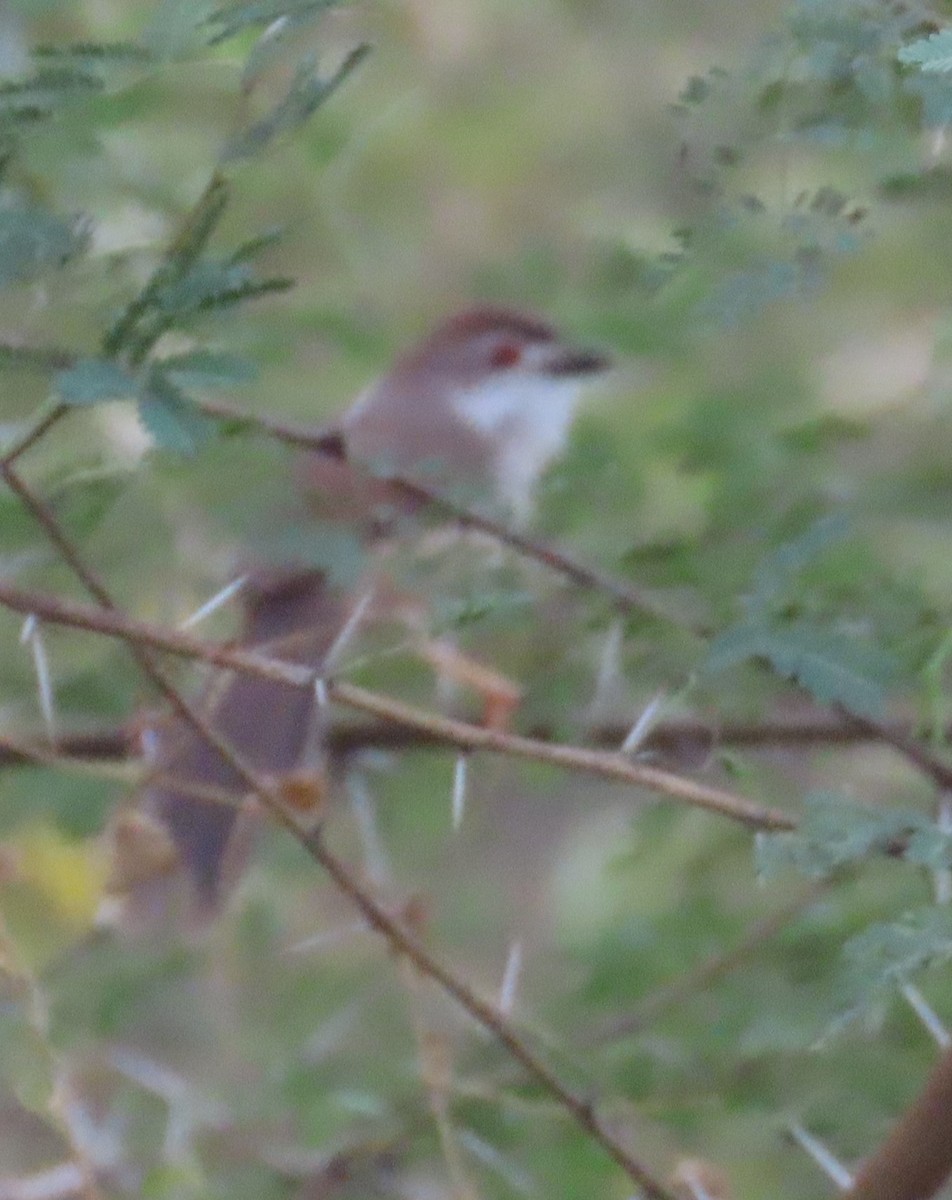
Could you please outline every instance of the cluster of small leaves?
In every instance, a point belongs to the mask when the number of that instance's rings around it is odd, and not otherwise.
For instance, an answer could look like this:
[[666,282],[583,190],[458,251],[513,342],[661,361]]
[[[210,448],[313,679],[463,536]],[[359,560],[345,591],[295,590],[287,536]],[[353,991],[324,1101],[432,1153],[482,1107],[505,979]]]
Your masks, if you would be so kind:
[[[699,313],[731,327],[730,333],[766,308],[802,295],[819,296],[830,267],[868,246],[863,203],[852,198],[852,183],[815,185],[822,173],[809,169],[810,189],[787,197],[763,182],[771,153],[794,145],[797,153],[872,143],[886,127],[914,125],[908,94],[922,74],[914,57],[901,59],[909,69],[899,69],[895,50],[928,27],[912,7],[874,3],[801,3],[793,14],[793,53],[789,36],[763,54],[757,78],[731,79],[722,71],[687,86],[682,105],[692,118],[715,108],[726,91],[750,99],[750,115],[735,136],[711,138],[710,162],[698,166],[686,155],[701,212],[692,212],[676,237],[677,253],[649,259],[641,278],[664,305],[664,286],[696,271],[701,297],[686,323],[692,337]],[[872,420],[826,411],[819,416],[783,413],[780,431],[768,430],[754,390],[698,417],[704,435],[694,442],[682,426],[670,457],[707,473],[698,490],[722,481],[735,506],[712,518],[712,501],[704,514],[707,524],[668,540],[666,529],[630,566],[639,584],[648,576],[652,552],[667,565],[678,561],[659,585],[703,593],[698,564],[706,556],[717,560],[728,540],[742,548],[730,563],[717,563],[710,595],[721,600],[734,594],[738,579],[750,579],[741,620],[715,640],[706,664],[706,677],[752,661],[798,683],[822,702],[880,716],[898,674],[891,655],[873,639],[886,638],[862,604],[877,582],[850,581],[849,601],[839,607],[829,562],[857,536],[840,514],[825,517],[766,553],[752,571],[753,545],[787,538],[804,524],[796,513],[829,509],[832,489],[800,510],[796,501],[809,492],[773,476],[780,458],[791,473],[811,457],[829,462],[842,445],[862,445]],[[0,346],[0,371],[34,370],[50,377],[59,403],[80,411],[119,398],[135,405],[157,443],[177,451],[196,451],[215,430],[191,398],[216,388],[240,387],[254,377],[252,364],[207,340],[206,315],[229,314],[238,303],[289,285],[253,268],[278,236],[272,230],[229,252],[217,246],[229,185],[221,170],[141,287],[111,263],[110,304],[117,280],[127,300],[96,349]],[[610,913],[613,934],[619,929],[603,978],[606,1001],[618,1006],[622,989],[677,976],[686,961],[727,939],[740,912],[741,876],[750,874],[746,840],[729,830],[709,839],[710,825],[665,809],[640,815],[637,836],[650,842],[652,818],[665,829],[633,869],[618,873],[624,886],[623,913]],[[324,1019],[332,1021],[339,973],[320,964],[328,983],[317,998],[302,955],[268,969],[268,953],[276,943],[273,898],[251,907],[245,933],[254,950],[235,954],[235,975],[254,963],[241,981],[245,1041],[222,1058],[264,1063],[254,1088],[245,1089],[248,1110],[281,1112],[294,1092],[295,1118],[311,1131],[312,1145],[329,1141],[349,1103],[376,1114],[406,1085],[405,1048],[381,1056],[364,1035],[357,1049],[370,1047],[375,1067],[400,1076],[375,1081],[376,1091],[360,1075],[359,1057],[341,1061],[341,1075],[358,1080],[343,1094],[301,1052],[303,1040]],[[828,792],[809,796],[798,833],[762,839],[758,852],[762,879],[792,868],[814,878],[857,877],[866,858],[891,855],[925,870],[945,870],[952,858],[948,837],[935,823],[900,806],[882,809],[850,803]],[[162,5],[185,11],[194,46],[251,45],[239,80],[250,111],[262,72],[291,51],[297,36],[328,7],[326,0],[232,3],[209,14],[210,3]],[[109,964],[94,982],[84,956],[71,957],[59,1003],[81,1016],[65,1023],[86,1039],[88,1029],[112,1030],[143,1010],[147,1021],[165,1004],[169,977],[185,972],[152,964],[146,987],[117,986],[126,967]],[[949,931],[917,915],[868,929],[846,947],[860,988],[889,988],[924,966],[946,962]],[[89,45],[44,50],[34,86],[45,71],[100,77],[102,84],[49,88],[55,101],[43,113],[17,115],[25,132],[101,93],[123,75],[162,67],[156,40],[146,48]],[[347,74],[364,50],[345,59],[342,66],[326,75],[311,55],[289,65],[290,83],[268,110],[225,141],[221,162],[259,153],[295,129]],[[10,235],[8,283],[40,278],[84,251],[86,226],[68,215],[53,216],[10,189],[11,210],[27,206],[37,228]],[[533,597],[503,578],[495,591],[480,562],[479,581],[468,593],[432,586],[436,626],[469,633],[494,619],[527,624],[538,619]],[[94,466],[47,479],[44,494],[67,525],[79,536],[99,520],[122,492],[123,477]],[[268,549],[283,564],[290,558],[324,563],[344,583],[359,560],[354,537],[310,522],[269,540]],[[775,1013],[751,1016],[764,1007],[770,982],[755,969],[745,981],[735,1025],[747,1038],[744,1054],[758,1041],[748,1026],[774,1018],[774,1049],[798,1021],[785,974]],[[671,1059],[692,1054],[678,1026],[678,1038],[641,1039],[636,1050],[650,1069],[633,1073],[638,1097],[676,1112],[679,1100],[658,1099],[672,1077]],[[439,839],[446,821],[421,816],[428,803],[392,805],[400,814],[395,856],[403,868],[418,853],[431,868],[445,848]],[[759,1105],[762,1111],[786,1102],[790,1054],[783,1055],[777,1092],[748,1087],[752,1072],[737,1071],[738,1044],[732,1044],[725,1097],[734,1109]],[[11,496],[0,493],[5,564],[39,553],[32,528]],[[604,433],[604,482],[596,491],[605,540],[630,536],[608,519],[606,498],[615,484],[625,449]],[[440,790],[419,763],[402,764],[379,787],[404,789],[399,795],[428,802]],[[589,647],[570,645],[576,615],[563,608],[549,654],[553,664],[576,654],[582,660]],[[195,1013],[190,978],[168,1007],[168,1028],[187,1028]],[[672,639],[652,625],[646,669],[670,672]],[[702,998],[706,1016],[702,1051],[713,1065],[718,1039],[730,1040],[706,1015],[721,1001],[714,989]],[[212,1188],[211,1154],[194,1148],[195,1187]],[[776,507],[763,514],[744,490],[752,478]],[[744,703],[745,687],[721,687],[724,711]],[[690,1097],[680,1111],[697,1122],[697,1072],[691,1071]],[[672,469],[680,500],[693,487],[692,470]],[[576,710],[558,696],[567,736],[577,733]],[[442,824],[422,850],[414,843],[427,820]],[[215,444],[192,474],[213,476]],[[533,692],[550,691],[547,675],[526,676]],[[289,1022],[282,987],[303,1011]],[[775,1066],[762,1053],[756,1073],[763,1082]],[[506,1136],[493,1129],[484,1144],[493,1153]],[[60,233],[41,236],[43,220],[60,221]],[[790,959],[811,959],[801,970],[814,970],[814,955],[794,949]],[[578,538],[578,553],[597,557],[598,549]],[[827,938],[822,951],[832,958],[842,942]],[[614,329],[626,330],[627,313],[613,312]],[[161,470],[185,470],[167,459],[154,465]],[[588,1174],[573,1194],[591,1194]],[[924,72],[945,87],[938,66]],[[347,988],[347,1013],[353,1012],[353,991]],[[639,971],[618,969],[638,958]],[[261,978],[274,981],[262,997]],[[76,693],[85,702],[95,685]]]
[[826,1028],[825,1038],[833,1038],[853,1023],[893,1002],[899,990],[912,986],[917,977],[947,967],[952,961],[952,908],[948,905],[930,905],[907,911],[894,920],[874,922],[846,941],[835,982],[839,1010]]
[[[161,447],[192,454],[208,437],[212,427],[188,399],[187,392],[238,386],[255,378],[254,364],[242,357],[203,349],[171,356],[149,355],[164,332],[189,327],[198,314],[291,286],[290,279],[257,279],[247,259],[250,252],[265,243],[256,238],[255,247],[243,247],[226,259],[211,258],[204,253],[227,203],[227,186],[221,177],[215,176],[157,269],[104,335],[101,356],[79,356],[54,375],[54,389],[61,402],[70,406],[86,406],[110,400],[136,399],[141,419]],[[14,349],[9,362],[19,362]]]
[[[153,273],[104,334],[100,354],[91,356],[58,348],[51,356],[31,355],[11,345],[0,357],[0,367],[29,365],[40,369],[61,366],[53,382],[57,397],[68,406],[83,406],[114,399],[135,399],[142,422],[160,447],[191,454],[210,437],[212,426],[189,399],[189,392],[236,386],[251,380],[255,374],[250,361],[206,349],[170,358],[153,352],[163,336],[173,330],[191,332],[201,316],[292,287],[291,278],[257,276],[252,262],[280,236],[273,229],[258,235],[225,256],[209,252],[209,245],[228,202],[228,182],[217,172]],[[107,86],[103,73],[117,66],[153,66],[156,58],[148,46],[135,43],[85,43],[62,47],[44,47],[36,54],[42,65],[34,78],[0,84],[0,134],[7,124],[43,119]],[[12,188],[5,204],[0,196],[0,286],[28,281],[79,256],[87,245],[89,218],[63,218],[34,203],[22,200]],[[277,135],[291,131],[307,120],[363,58],[367,47],[358,47],[330,77],[319,76],[311,57],[298,67],[287,96],[267,115],[233,137],[224,150],[224,160],[256,154]],[[253,27],[266,27],[249,60],[261,65],[261,44],[270,44],[277,33],[315,20],[328,3],[231,4],[201,21],[207,45],[213,45]],[[9,158],[15,155],[15,141],[10,142]]]
[[[937,29],[937,16],[929,4],[904,4],[881,0],[800,0],[789,16],[786,33],[767,42],[752,71],[734,75],[719,68],[690,80],[674,109],[686,124],[680,166],[704,213],[678,231],[682,249],[663,258],[668,272],[689,264],[700,265],[712,248],[721,253],[730,230],[746,230],[751,242],[743,263],[717,279],[700,307],[704,317],[732,327],[770,305],[815,294],[839,259],[860,250],[868,204],[853,200],[836,187],[825,184],[814,192],[785,196],[785,169],[770,170],[768,180],[781,179],[781,188],[749,185],[760,163],[799,152],[822,154],[835,147],[878,163],[890,138],[905,139],[914,127],[938,128],[952,120],[952,92],[947,81],[949,32]],[[902,196],[929,186],[929,171],[902,175]],[[897,181],[890,174],[879,182],[883,196],[894,194]],[[771,229],[776,232],[769,253],[757,248]],[[908,95],[918,101],[910,119]],[[920,67],[915,73],[900,70],[900,64]],[[733,138],[721,127],[728,122]],[[928,30],[929,36],[908,42]]]
[[0,210],[0,286],[28,282],[48,270],[63,266],[83,252],[87,242],[88,223],[81,218],[64,218],[54,214],[42,206],[20,199],[8,193],[7,203]]
[[952,862],[952,837],[919,811],[875,808],[848,800],[834,793],[815,792],[805,798],[801,819],[796,832],[759,835],[757,845],[758,868],[762,878],[769,879],[783,870],[794,869],[811,878],[826,878],[851,865],[857,865],[872,855],[886,854],[932,870],[946,869]]
[[926,907],[904,914],[899,920],[873,924],[848,941],[844,949],[845,959],[850,977],[857,992],[868,998],[881,989],[892,988],[924,970],[948,964],[952,959],[952,909],[946,905]]
[[227,143],[224,152],[224,160],[241,159],[260,152],[267,144],[280,135],[293,130],[306,121],[345,80],[369,52],[369,45],[363,44],[351,51],[331,74],[325,77],[318,72],[316,60],[310,56],[299,64],[286,94],[265,116],[254,122]]
[[30,197],[14,182],[14,167],[25,138],[75,106],[85,103],[108,88],[114,69],[132,66],[142,68],[153,61],[149,49],[132,43],[85,43],[62,47],[41,47],[32,54],[37,68],[23,79],[0,79],[0,286],[27,282],[80,256],[87,246],[90,223],[88,218],[54,212]]

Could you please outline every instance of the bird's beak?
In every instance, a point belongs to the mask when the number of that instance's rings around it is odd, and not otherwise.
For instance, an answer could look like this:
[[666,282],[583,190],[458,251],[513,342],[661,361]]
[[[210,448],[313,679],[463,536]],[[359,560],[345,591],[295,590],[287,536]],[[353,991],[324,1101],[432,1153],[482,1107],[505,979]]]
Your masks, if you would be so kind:
[[557,378],[585,377],[603,373],[611,367],[611,359],[603,352],[591,349],[566,346],[555,347],[551,355],[547,357],[543,368],[547,374]]

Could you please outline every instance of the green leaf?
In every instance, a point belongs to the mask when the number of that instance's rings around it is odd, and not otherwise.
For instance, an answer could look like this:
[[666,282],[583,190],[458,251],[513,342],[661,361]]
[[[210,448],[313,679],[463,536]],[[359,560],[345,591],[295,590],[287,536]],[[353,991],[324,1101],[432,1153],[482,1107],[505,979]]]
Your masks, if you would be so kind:
[[[228,184],[219,173],[215,172],[187,216],[146,284],[126,307],[104,336],[102,345],[106,355],[114,355],[133,338],[138,327],[150,317],[154,309],[162,307],[162,296],[174,289],[184,276],[198,269],[200,256],[223,215],[229,199]],[[139,339],[137,350],[141,359],[166,326],[159,322],[158,327]]]
[[712,643],[705,667],[707,672],[716,672],[749,659],[765,659],[780,675],[797,681],[821,703],[839,704],[853,712],[875,718],[881,715],[885,704],[885,685],[895,677],[895,664],[885,651],[836,631],[803,621],[776,627],[755,619],[728,630]]
[[944,29],[900,48],[897,55],[898,60],[905,65],[917,65],[924,72],[935,73],[952,71],[952,29]]
[[238,386],[252,381],[257,376],[257,369],[251,361],[240,356],[203,350],[198,350],[163,359],[160,364],[162,373],[176,384],[187,389],[206,390]]
[[952,863],[952,832],[944,829],[937,823],[929,822],[911,832],[903,856],[905,860],[934,871],[948,869]]
[[745,602],[745,606],[750,614],[761,612],[787,588],[794,576],[814,561],[830,546],[846,537],[849,531],[849,520],[841,513],[826,514],[817,520],[799,537],[783,544],[770,552],[757,567],[754,576],[754,592]]
[[36,75],[28,79],[0,82],[0,119],[35,118],[48,116],[57,108],[99,92],[104,88],[103,81],[96,75],[68,66],[43,67]]
[[[952,90],[947,79],[941,74],[920,72],[903,79],[903,90],[917,98],[921,106],[921,122],[928,130],[948,124],[952,119]],[[948,168],[939,163],[933,163],[930,159],[928,168],[919,172],[919,178],[925,181],[935,180],[936,192],[942,191],[943,177],[948,173]]]
[[138,382],[110,360],[89,358],[81,360],[68,369],[58,372],[54,379],[55,388],[64,403],[72,405],[87,405],[109,400],[134,397],[138,390]]
[[278,243],[282,237],[284,232],[283,227],[272,227],[242,243],[228,258],[226,265],[231,266],[247,262]]
[[913,974],[925,968],[943,965],[952,960],[952,908],[946,905],[924,907],[908,912],[898,921],[872,925],[846,943],[844,950],[848,970],[854,983],[866,995],[872,987],[892,986],[905,981]]
[[362,44],[350,52],[334,73],[325,79],[316,74],[314,60],[310,57],[300,65],[287,93],[267,115],[250,126],[228,142],[223,153],[224,160],[243,158],[256,153],[277,136],[295,129],[307,120],[369,53],[370,45]]
[[754,265],[750,269],[731,272],[698,307],[701,319],[714,320],[730,330],[756,316],[767,306],[802,295],[807,288],[807,282],[801,264],[784,259],[777,258]]
[[208,42],[206,25],[213,7],[213,0],[160,0],[141,35],[143,44],[156,58],[167,61],[185,58],[199,50]]
[[200,412],[185,394],[160,372],[156,370],[151,374],[139,404],[140,420],[159,448],[186,455],[193,455],[211,439],[214,424]]
[[86,241],[86,229],[78,220],[66,221],[37,206],[26,205],[18,207],[0,207],[0,286],[31,279],[50,266],[61,266],[82,249]]
[[796,832],[758,835],[756,846],[757,871],[766,881],[785,870],[794,869],[809,877],[823,879],[842,867],[899,844],[911,834],[928,827],[929,823],[915,811],[875,809],[850,801],[835,793],[816,792],[806,796],[802,819]]
[[253,282],[251,268],[245,264],[231,264],[218,261],[201,261],[195,263],[181,277],[156,291],[153,297],[155,305],[167,313],[188,313],[217,302],[221,296],[231,294]]
[[896,995],[898,989],[909,982],[913,976],[925,970],[944,967],[952,960],[952,906],[939,904],[911,910],[895,921],[874,923],[845,943],[837,983],[842,1000],[842,1010],[827,1030],[826,1037],[835,1036],[849,1024]]

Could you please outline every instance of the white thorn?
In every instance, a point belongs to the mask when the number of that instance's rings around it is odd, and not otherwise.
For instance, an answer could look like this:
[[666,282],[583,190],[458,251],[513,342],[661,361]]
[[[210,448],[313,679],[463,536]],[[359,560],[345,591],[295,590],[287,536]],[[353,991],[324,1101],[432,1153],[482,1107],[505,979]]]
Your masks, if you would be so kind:
[[352,640],[358,629],[374,596],[374,587],[370,586],[361,596],[354,606],[327,652],[324,659],[324,670],[329,671],[338,661],[343,651]]
[[42,626],[34,614],[29,614],[23,624],[20,637],[21,644],[29,646],[32,656],[37,683],[38,697],[41,711],[50,740],[55,740],[55,725],[53,691],[51,681],[48,659],[42,635]]
[[464,817],[466,801],[468,760],[466,754],[459,754],[456,759],[454,770],[452,794],[452,826],[454,833],[460,829]]
[[181,1102],[188,1097],[189,1087],[186,1078],[173,1069],[136,1050],[118,1046],[109,1050],[109,1061],[117,1072],[147,1092],[160,1098],[168,1104],[173,1104]]
[[162,1159],[165,1164],[182,1165],[186,1164],[193,1158],[195,1136],[199,1131],[193,1115],[185,1105],[169,1105],[162,1148]]
[[329,704],[329,696],[326,682],[323,677],[319,677],[314,680],[313,688],[314,690],[315,701],[318,707],[322,709],[326,708]]
[[910,983],[902,983],[901,988],[902,994],[914,1011],[927,1031],[941,1049],[947,1049],[952,1043],[952,1039],[939,1018],[920,991],[916,986]]
[[93,1115],[81,1101],[71,1093],[68,1084],[64,1086],[64,1096],[61,1106],[63,1118],[69,1130],[71,1144],[83,1153],[86,1159],[100,1168],[112,1167],[121,1161],[124,1150],[120,1124],[112,1117],[100,1122],[94,1120]]
[[358,921],[318,933],[291,944],[286,951],[290,954],[297,954],[319,952],[334,948],[340,945],[349,943],[356,937],[369,933],[369,927],[364,921]]
[[76,1162],[68,1162],[31,1174],[0,1178],[0,1200],[56,1200],[81,1193],[86,1187],[88,1182],[81,1167]]
[[[933,871],[933,883],[934,899],[937,904],[947,904],[952,902],[952,871],[946,866]],[[944,834],[952,834],[952,798],[947,794],[941,794],[937,808],[937,828]]]
[[347,780],[347,790],[351,808],[357,823],[362,842],[367,874],[373,884],[380,886],[388,884],[393,879],[388,856],[381,838],[377,821],[376,808],[365,780],[360,773],[355,770],[348,773]]
[[500,1013],[507,1017],[511,1015],[515,1006],[516,997],[521,973],[523,957],[522,943],[517,939],[511,944],[501,985],[497,1007]]
[[245,586],[248,576],[239,577],[227,584],[211,597],[190,615],[180,622],[178,628],[183,631],[192,628],[216,611],[234,597]]
[[635,722],[621,745],[620,752],[624,754],[632,754],[643,742],[651,730],[658,716],[667,697],[666,691],[660,690],[648,704]]
[[683,1181],[691,1193],[692,1200],[714,1200],[712,1194],[699,1179],[689,1178]]
[[259,42],[264,43],[273,39],[281,34],[288,25],[290,20],[289,16],[286,14],[280,16],[271,22],[260,36]]
[[623,640],[623,622],[617,618],[608,628],[599,658],[592,701],[589,707],[591,713],[596,717],[611,700],[615,685],[620,673],[620,659]]
[[[532,1178],[490,1143],[486,1141],[470,1129],[460,1128],[457,1132],[458,1140],[474,1157],[499,1175],[513,1191],[527,1195],[538,1194]],[[630,1200],[638,1200],[634,1196]]]
[[930,165],[935,165],[940,158],[943,152],[945,144],[947,132],[947,124],[942,124],[933,129],[931,139],[929,151]]
[[848,1191],[854,1183],[853,1176],[823,1144],[798,1123],[790,1122],[787,1127],[790,1134],[798,1144],[828,1178],[842,1191]]

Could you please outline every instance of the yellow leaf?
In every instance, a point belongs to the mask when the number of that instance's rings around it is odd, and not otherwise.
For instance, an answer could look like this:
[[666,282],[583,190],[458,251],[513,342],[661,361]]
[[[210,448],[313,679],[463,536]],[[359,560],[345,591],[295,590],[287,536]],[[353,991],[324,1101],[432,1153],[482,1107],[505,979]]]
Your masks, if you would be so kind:
[[28,885],[41,895],[55,916],[79,932],[91,927],[103,897],[109,869],[106,853],[99,843],[90,839],[79,842],[65,839],[54,829],[45,826],[32,828],[21,833],[17,839],[17,882]]

